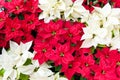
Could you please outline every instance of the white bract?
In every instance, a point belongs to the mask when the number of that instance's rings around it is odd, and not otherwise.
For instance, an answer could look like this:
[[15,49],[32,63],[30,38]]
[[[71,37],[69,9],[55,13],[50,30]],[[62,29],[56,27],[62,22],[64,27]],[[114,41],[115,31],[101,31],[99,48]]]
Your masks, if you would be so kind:
[[15,58],[11,58],[13,57],[9,55],[11,54],[8,54],[6,50],[3,48],[2,53],[2,55],[0,55],[0,62],[1,68],[5,70],[4,77],[3,75],[2,80],[7,80],[7,78],[9,78],[15,80],[16,76],[17,77],[16,73],[18,72],[13,69],[13,68],[16,63],[17,62],[13,59]]
[[73,19],[71,20],[77,21],[79,17],[80,18],[83,18],[89,15],[89,11],[85,9],[82,5],[82,4],[84,0],[76,0],[73,4],[72,0],[65,0],[66,4],[66,9],[64,13],[65,19],[68,20]]
[[[120,41],[118,36],[116,35],[120,34],[120,9],[118,8],[112,8],[109,3],[107,4],[102,8],[98,7],[93,7],[96,9],[88,16],[88,20],[85,21],[87,25],[87,27],[83,28],[83,31],[84,33],[81,40],[84,40],[82,45],[81,47],[83,48],[90,47],[94,46],[95,47],[99,44],[110,46],[115,49],[119,48],[120,46],[117,45],[120,45],[119,41]],[[115,41],[117,42],[114,42]]]
[[39,6],[38,4],[39,8],[44,12],[40,13],[39,18],[40,19],[45,19],[43,20],[47,23],[51,20],[58,19],[56,18],[60,19],[63,18],[61,19],[70,20],[76,21],[80,18],[83,22],[88,18],[89,14],[89,11],[87,10],[82,6],[83,0],[77,0],[74,2],[71,0],[39,0]]
[[120,34],[119,36],[115,36],[111,41],[110,46],[111,44],[111,50],[116,49],[118,49],[120,52]]
[[51,70],[47,69],[51,67],[46,64],[42,64],[42,66],[41,64],[37,72],[30,75],[30,80],[54,80],[53,74],[54,74]]
[[39,8],[44,11],[39,15],[39,19],[44,19],[44,20],[46,23],[50,21],[51,20],[53,20],[57,18],[61,18],[61,11],[62,13],[65,9],[65,4],[63,0],[39,0]]
[[[0,55],[0,64],[5,71],[4,75],[2,79],[3,80],[7,80],[8,78],[12,80],[15,80],[19,78],[18,75],[21,73],[26,74],[30,74],[32,70],[33,72],[34,68],[35,67],[28,65],[30,66],[23,66],[23,65],[29,57],[31,60],[34,55],[30,52],[28,51],[32,44],[32,41],[25,44],[21,43],[20,44],[19,46],[17,43],[10,41],[10,49],[11,50],[7,51],[3,48],[2,53],[2,55]],[[28,70],[29,72],[27,73],[26,71]]]
[[[95,13],[93,12],[97,12],[102,16],[100,17],[102,21],[103,19],[105,22],[103,22],[103,26],[106,27],[110,27],[110,25],[116,25],[120,24],[120,19],[119,21],[120,17],[120,8],[112,8],[110,4],[108,2],[103,8],[97,7],[93,7],[96,9],[92,12]],[[106,20],[104,20],[104,19],[105,19]]]
[[[16,66],[18,67],[19,66],[23,65],[24,63],[27,59],[28,58],[33,58],[34,56],[29,50],[32,44],[32,41],[29,42],[24,44],[21,42],[19,46],[17,43],[10,41],[10,50],[8,52],[17,62]],[[11,55],[11,53],[12,53],[12,54]]]

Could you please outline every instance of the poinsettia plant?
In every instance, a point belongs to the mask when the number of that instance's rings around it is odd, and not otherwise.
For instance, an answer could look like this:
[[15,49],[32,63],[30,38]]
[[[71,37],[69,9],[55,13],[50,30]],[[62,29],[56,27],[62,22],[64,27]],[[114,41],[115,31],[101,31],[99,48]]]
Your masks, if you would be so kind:
[[120,78],[120,0],[0,0],[0,58],[0,80],[119,80]]

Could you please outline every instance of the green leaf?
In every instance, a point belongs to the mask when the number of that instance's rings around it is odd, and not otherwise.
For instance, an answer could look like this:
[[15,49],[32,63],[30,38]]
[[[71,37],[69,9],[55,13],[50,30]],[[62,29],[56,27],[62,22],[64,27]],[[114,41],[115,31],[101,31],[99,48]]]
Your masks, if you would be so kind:
[[58,18],[57,18],[52,21],[57,22]]
[[72,43],[71,44],[72,47],[76,46],[76,44]]
[[73,75],[71,80],[88,80],[80,75]]
[[77,22],[81,22],[81,18],[76,19],[79,21]]
[[54,66],[54,62],[50,60],[49,61],[48,59],[47,64],[50,65]]
[[13,67],[14,70],[17,70],[17,68],[15,64]]
[[3,68],[0,70],[0,76],[3,76],[5,71]]
[[103,44],[98,44],[98,47],[101,48],[105,47],[105,45]]
[[19,20],[24,20],[24,16],[21,12],[18,16]]
[[61,67],[62,66],[57,66],[56,68],[55,66],[55,71],[60,71]]
[[100,60],[100,58],[95,58],[96,64],[99,64]]
[[6,1],[11,2],[13,0],[8,0]]
[[34,72],[37,72],[39,68],[40,67],[36,67],[34,70]]
[[29,80],[29,77],[31,76],[24,74],[20,73],[20,76],[18,80]]
[[9,16],[10,17],[13,19],[16,17],[16,14],[12,13],[10,13]]
[[87,79],[81,76],[80,79],[81,80],[87,80]]
[[29,57],[23,65],[26,66],[32,64],[32,61]]
[[71,80],[75,80],[74,77],[74,75]]
[[112,31],[112,38],[115,37],[114,31],[112,29],[111,33]]
[[91,48],[91,53],[94,54],[96,49],[94,48],[96,47],[91,47],[90,50]]

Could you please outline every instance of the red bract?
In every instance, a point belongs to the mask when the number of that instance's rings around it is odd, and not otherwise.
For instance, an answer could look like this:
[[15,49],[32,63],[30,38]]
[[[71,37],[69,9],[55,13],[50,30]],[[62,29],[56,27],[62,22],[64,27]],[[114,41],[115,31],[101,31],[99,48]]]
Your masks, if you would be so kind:
[[72,0],[74,2],[77,0]]
[[79,48],[76,53],[75,56],[75,57],[79,59],[80,58],[82,57],[80,56],[86,56],[91,55],[91,51],[90,48]]
[[22,0],[8,0],[4,3],[4,7],[7,9],[8,13],[9,13],[13,12],[18,14],[24,10],[23,5],[24,1]]
[[113,2],[113,7],[118,8],[120,8],[120,0],[111,0],[112,4]]
[[0,12],[0,29],[4,27],[5,20],[7,16],[6,16],[4,11]]
[[108,0],[92,0],[94,1],[88,0],[84,0],[83,5],[85,8],[91,12],[95,9],[94,8],[93,6],[99,7],[103,7],[104,5],[108,3]]
[[42,42],[36,41],[35,44],[34,51],[35,49],[36,53],[34,57],[34,59],[39,61],[40,65],[41,64],[47,61],[53,57],[50,56],[54,56],[54,50],[53,50],[51,45],[47,44],[46,42]]
[[90,79],[91,73],[90,75],[91,71],[91,68],[89,68],[95,64],[95,62],[93,57],[90,53],[90,49],[80,49],[79,51],[75,51],[73,54],[74,56],[74,60],[69,62],[70,63],[62,65],[62,72],[64,72],[66,77],[70,80],[71,80],[72,76],[76,74],[77,73],[81,74],[83,76],[88,78],[88,75]]
[[70,45],[71,44],[67,43],[63,45],[60,44],[56,45],[55,55],[51,57],[54,57],[52,58],[55,63],[55,65],[62,65],[67,64],[71,61],[75,59],[74,58],[72,55],[70,48]]
[[5,29],[6,39],[9,40],[18,36],[22,36],[23,34],[23,32],[21,30],[21,24],[19,22],[18,18],[13,19],[7,18],[6,20]]
[[91,68],[95,63],[95,59],[94,61],[93,55],[86,55],[88,56],[83,55],[79,58],[80,64],[81,72],[78,72],[82,74],[82,76],[86,77],[86,78],[90,76],[91,74]]
[[83,5],[85,8],[91,12],[94,10],[93,6],[93,2],[90,2],[86,0],[84,0]]
[[22,42],[25,43],[30,41],[34,41],[34,37],[30,34],[32,33],[26,32],[28,33],[23,33],[22,37],[21,35],[16,37],[11,40],[13,40],[18,43]]
[[67,39],[76,44],[78,40],[79,42],[83,34],[82,28],[84,27],[84,24],[83,24],[79,22],[78,23],[76,22],[77,23],[72,23],[69,21],[67,21],[65,25],[65,26],[64,30],[65,28],[67,32],[65,35],[67,38]]
[[70,62],[68,63],[70,64],[64,64],[62,67],[62,72],[64,72],[65,76],[70,80],[71,80],[72,76],[76,73],[80,71],[80,62],[75,60]]
[[91,69],[95,72],[94,77],[95,80],[119,80],[116,75],[115,70],[113,67],[105,63],[106,62],[102,59],[100,59],[99,64],[100,65],[94,65],[93,69]]
[[120,55],[117,50],[111,50],[107,47],[106,47],[101,50],[97,50],[97,52],[95,56],[100,59],[103,59],[107,65],[109,65],[113,67],[114,69],[116,66],[116,64],[120,61],[120,57],[119,59]]
[[108,3],[108,0],[98,0],[98,2],[104,4],[104,5]]
[[[24,6],[23,6],[25,10],[29,12],[34,13],[39,10],[37,10],[38,8],[38,0],[25,0],[24,2]],[[41,12],[41,10],[38,11]]]
[[0,8],[3,7],[3,6],[5,2],[4,0],[0,0]]
[[115,72],[116,70],[116,75],[117,75],[119,79],[120,77],[120,65],[116,67]]
[[[43,24],[39,31],[41,32],[38,34],[38,35],[44,38],[44,39],[49,38],[53,37],[52,38],[59,36],[59,34],[62,34],[63,32],[62,30],[61,32],[63,25],[62,26],[63,22],[61,21],[55,22],[51,21],[51,22]],[[40,33],[41,33],[41,34],[40,35]]]
[[63,28],[63,21],[62,20],[58,20],[60,21],[54,22],[52,21],[48,23],[43,23],[40,27],[38,31],[38,37],[42,37],[44,39],[49,39],[50,42],[48,43],[55,44],[56,44],[60,37],[60,36],[65,34],[66,32]]
[[[99,58],[99,61],[97,61],[97,65],[96,65],[95,64],[93,69],[95,73],[94,79],[102,80],[100,79],[105,80],[119,80],[118,77],[118,75],[115,75],[119,73],[114,71],[118,70],[116,68],[118,65],[119,67],[120,57],[119,59],[120,55],[119,52],[116,50],[111,50],[107,47],[106,47],[102,49],[98,49],[96,54],[95,55],[98,60]],[[96,68],[94,67],[96,66]]]
[[38,20],[37,16],[34,14],[25,14],[24,16],[24,20],[21,21],[22,27],[21,27],[26,33],[27,31],[30,32],[32,30],[34,30],[36,26],[37,26],[39,21]]

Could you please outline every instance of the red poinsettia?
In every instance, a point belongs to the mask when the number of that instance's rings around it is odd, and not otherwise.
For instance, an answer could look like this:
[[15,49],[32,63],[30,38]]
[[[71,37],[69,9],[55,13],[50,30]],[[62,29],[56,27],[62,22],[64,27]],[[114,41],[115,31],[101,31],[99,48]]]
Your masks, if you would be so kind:
[[18,36],[22,36],[23,34],[23,32],[21,30],[21,24],[19,22],[18,18],[13,19],[9,18],[6,19],[5,29],[6,39],[9,40]]
[[5,7],[8,13],[9,13],[13,12],[18,14],[24,10],[23,6],[24,2],[23,0],[6,0],[3,6]]
[[115,69],[110,65],[106,64],[104,60],[102,59],[101,58],[98,65],[94,65],[93,69],[91,69],[95,72],[94,77],[95,80],[118,80],[120,79],[116,76]]
[[21,24],[22,24],[21,28],[22,28],[24,32],[30,32],[30,31],[35,29],[39,22],[39,21],[36,15],[34,14],[24,14],[24,20],[21,20]]
[[80,72],[81,71],[80,66],[80,62],[76,60],[69,62],[69,64],[65,64],[62,66],[62,70],[60,71],[64,72],[65,76],[70,80],[71,80],[72,76],[76,73]]
[[24,0],[24,2],[23,9],[24,7],[25,11],[29,12],[37,14],[35,13],[37,12],[41,12],[40,8],[39,10],[38,7],[38,0]]
[[4,11],[0,12],[0,29],[4,27],[5,20],[7,16],[6,15]]
[[[101,50],[98,49],[96,54],[95,55],[96,57],[105,61],[106,63],[107,64],[113,67],[114,69],[116,66],[116,64],[120,61],[120,57],[119,59],[120,55],[119,52],[116,50],[110,50],[110,48],[106,47]],[[116,55],[117,55],[117,56],[116,57]]]
[[30,41],[34,41],[34,37],[30,34],[32,33],[26,32],[28,33],[23,33],[22,37],[21,34],[19,37],[19,35],[16,37],[11,40],[13,40],[18,43],[22,42],[25,43]]
[[35,57],[34,55],[34,59],[39,61],[40,65],[41,64],[47,61],[53,57],[50,56],[54,56],[54,49],[53,51],[52,46],[43,41],[44,42],[38,41],[36,39],[34,49],[36,52]]
[[86,55],[88,56],[82,55],[79,59],[78,61],[80,61],[80,64],[81,72],[78,72],[82,74],[82,76],[86,77],[90,76],[91,72],[91,68],[95,63],[95,59],[94,61],[93,55]]
[[56,66],[57,65],[61,65],[68,64],[70,61],[74,60],[74,56],[73,58],[70,48],[69,44],[70,45],[71,44],[67,43],[63,45],[60,44],[56,45],[56,48],[54,56],[51,56],[54,58],[52,58]]
[[74,43],[77,43],[78,40],[79,42],[81,38],[83,34],[83,33],[82,29],[85,25],[79,22],[75,22],[73,23],[69,21],[67,21],[65,25],[65,28],[64,28],[67,32],[65,35],[66,38],[67,36],[67,39]]
[[41,25],[40,26],[39,30],[38,31],[38,35],[36,36],[41,37],[44,39],[49,39],[50,42],[48,42],[52,44],[52,45],[57,43],[58,39],[59,41],[60,36],[63,36],[66,32],[63,28],[63,21],[61,20],[56,21],[58,22],[54,22],[52,21],[48,23],[44,23]]

